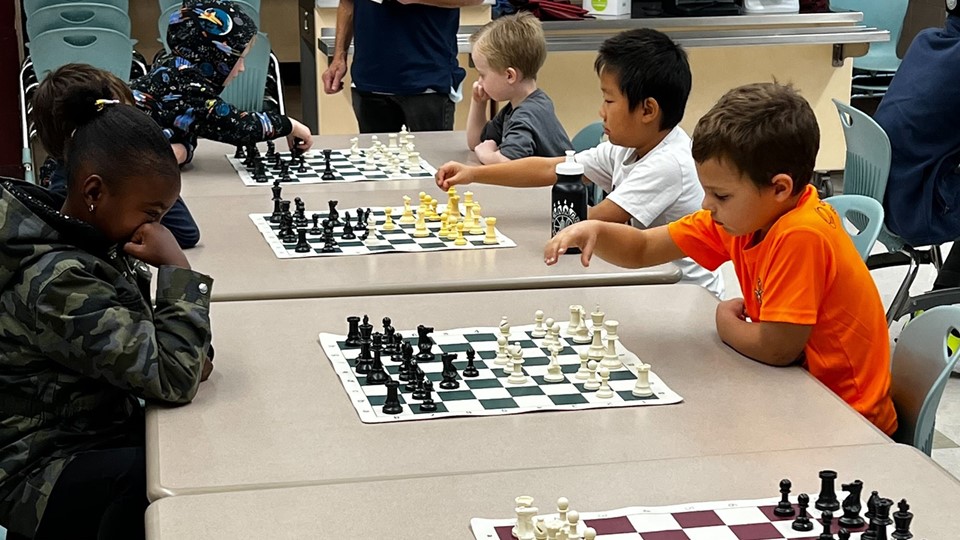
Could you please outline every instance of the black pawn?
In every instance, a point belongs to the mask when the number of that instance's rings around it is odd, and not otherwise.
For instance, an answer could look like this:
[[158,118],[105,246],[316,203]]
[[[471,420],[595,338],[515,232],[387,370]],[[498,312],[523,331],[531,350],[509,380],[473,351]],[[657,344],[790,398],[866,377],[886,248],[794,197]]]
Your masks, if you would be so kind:
[[389,379],[385,383],[387,390],[387,395],[385,401],[381,410],[384,414],[395,415],[402,413],[403,409],[399,397],[398,389],[399,383],[393,379]]
[[437,410],[437,407],[432,397],[433,383],[427,379],[423,386],[423,390],[424,396],[420,405],[420,411],[433,412]]
[[323,152],[325,169],[321,177],[322,180],[333,180],[336,178],[332,171],[331,158],[332,151],[329,149],[324,149]]
[[308,231],[309,234],[314,235],[320,235],[322,232],[318,225],[320,216],[321,215],[317,213],[313,213],[311,216],[312,222],[312,227]]
[[336,243],[332,237],[328,237],[323,239],[323,245],[320,250],[321,253],[334,253],[337,251],[336,247]]
[[368,340],[362,340],[360,343],[360,353],[357,359],[355,370],[358,374],[365,374],[370,372],[373,358],[371,352],[371,342]]
[[834,537],[831,531],[833,520],[833,516],[832,512],[828,511],[822,511],[821,518],[823,526],[823,532],[819,535],[818,540],[834,540]]
[[476,353],[474,349],[471,348],[466,351],[467,359],[467,364],[462,373],[462,377],[473,378],[479,376],[479,372],[474,364]]
[[898,504],[898,511],[893,514],[893,518],[895,526],[895,530],[890,536],[895,540],[908,540],[914,537],[909,529],[914,515],[909,510],[909,506],[906,500],[902,499]]
[[235,153],[233,157],[236,159],[242,159],[246,158],[246,154],[242,145],[237,145]]
[[828,511],[833,512],[840,509],[840,505],[835,490],[835,482],[837,478],[837,472],[830,470],[823,470],[818,474],[821,481],[821,490],[818,498],[815,504],[815,508],[822,511]]
[[809,505],[809,496],[802,492],[798,497],[798,504],[799,510],[797,518],[793,522],[791,526],[793,530],[805,532],[813,530],[813,524],[807,513],[807,509]]
[[301,152],[298,157],[299,166],[296,171],[301,174],[303,173],[307,173],[308,169],[305,162],[305,155]]
[[457,370],[453,363],[457,356],[456,353],[444,353],[440,355],[443,365],[442,376],[442,380],[439,385],[440,389],[451,390],[459,388],[460,384],[456,379],[457,375]]
[[282,213],[281,206],[282,200],[278,199],[273,200],[274,207],[273,212],[270,217],[269,220],[270,223],[280,223],[282,219]]
[[333,226],[340,225],[339,212],[336,207],[339,202],[336,200],[329,200],[328,203],[329,208],[328,219]]
[[295,224],[299,227],[304,227],[309,223],[305,215],[305,204],[299,196],[294,199],[295,208],[295,212],[294,216]]
[[276,154],[277,156],[275,143],[271,140],[266,141],[267,151],[264,157],[273,158]]
[[373,349],[373,362],[370,371],[367,375],[366,380],[367,384],[374,385],[384,384],[390,378],[385,371],[382,362],[380,349]]
[[345,213],[345,219],[341,235],[342,240],[352,240],[357,238],[356,234],[354,233],[354,229],[351,223],[351,219],[349,211]]
[[[415,389],[412,394],[412,398],[418,400],[422,400],[426,397],[425,390],[425,385],[428,381],[423,370],[418,367],[416,373],[412,374],[416,382]],[[432,381],[431,384],[432,387]]]
[[861,496],[863,485],[862,481],[858,480],[841,485],[843,491],[849,493],[842,503],[843,515],[839,518],[838,522],[840,526],[849,530],[854,530],[862,528],[865,524],[864,520],[860,515],[861,507]]
[[347,335],[344,344],[346,347],[353,348],[359,347],[361,342],[361,335],[359,329],[360,316],[348,316],[347,321],[349,326]]
[[407,383],[404,387],[404,391],[409,392],[416,392],[420,382],[419,378],[420,370],[415,359],[411,359],[408,363],[407,378]]
[[399,372],[399,379],[402,381],[406,381],[410,380],[411,367],[411,363],[413,360],[413,346],[408,342],[404,342],[401,349],[402,363]]
[[841,527],[838,532],[837,535],[838,540],[848,540],[850,539],[851,533],[845,528]]
[[262,161],[257,161],[254,166],[254,170],[253,177],[255,182],[261,183],[265,183],[269,180],[266,174],[266,170],[264,165]]
[[307,253],[312,250],[311,246],[307,240],[306,236],[307,234],[307,229],[302,227],[297,229],[298,240],[295,248],[295,252],[300,253]]
[[782,479],[780,482],[779,487],[781,495],[781,499],[773,511],[774,515],[781,517],[791,517],[795,514],[795,510],[789,500],[789,495],[792,485],[789,479]]
[[281,161],[280,172],[280,179],[283,181],[290,181],[292,178],[290,174],[289,167],[289,163],[285,161]]

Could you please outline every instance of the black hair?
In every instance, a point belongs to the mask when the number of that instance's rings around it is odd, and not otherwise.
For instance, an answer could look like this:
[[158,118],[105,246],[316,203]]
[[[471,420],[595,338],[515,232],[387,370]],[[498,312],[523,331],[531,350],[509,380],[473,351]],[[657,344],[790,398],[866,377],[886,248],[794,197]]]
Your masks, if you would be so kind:
[[641,28],[623,32],[604,41],[601,46],[594,66],[598,75],[605,71],[615,74],[619,80],[619,89],[627,98],[631,112],[647,98],[656,100],[662,112],[660,130],[671,129],[680,123],[683,117],[687,100],[692,86],[692,77],[686,52],[666,35],[650,28]]
[[93,170],[107,182],[115,184],[140,177],[142,171],[151,171],[159,177],[179,179],[179,170],[176,158],[167,139],[157,124],[148,116],[131,105],[110,102],[102,99],[102,93],[88,87],[77,87],[63,97],[65,117],[67,121],[78,127],[66,147],[67,170],[70,186],[80,180],[79,175],[86,170]]
[[946,10],[948,15],[956,16],[960,17],[960,2],[956,2],[952,8],[950,7],[951,3],[950,0],[947,0],[946,5]]

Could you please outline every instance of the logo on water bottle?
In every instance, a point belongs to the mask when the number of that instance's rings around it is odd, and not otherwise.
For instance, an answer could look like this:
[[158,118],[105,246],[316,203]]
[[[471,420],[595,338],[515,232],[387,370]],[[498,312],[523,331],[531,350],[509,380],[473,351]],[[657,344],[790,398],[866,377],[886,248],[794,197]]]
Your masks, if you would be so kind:
[[580,221],[580,218],[570,203],[563,201],[558,201],[554,203],[552,210],[552,226],[551,237],[563,229]]

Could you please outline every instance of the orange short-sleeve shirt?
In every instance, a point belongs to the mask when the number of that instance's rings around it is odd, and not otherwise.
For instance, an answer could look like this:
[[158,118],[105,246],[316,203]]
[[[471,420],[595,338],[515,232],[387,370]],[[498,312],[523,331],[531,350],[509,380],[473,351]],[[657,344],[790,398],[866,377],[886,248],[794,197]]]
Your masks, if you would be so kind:
[[890,377],[889,334],[880,297],[873,280],[835,210],[820,200],[813,186],[807,186],[796,207],[776,221],[763,240],[751,247],[752,235],[731,236],[714,223],[708,211],[699,211],[670,224],[668,230],[673,240],[687,256],[711,271],[727,260],[732,260],[743,293],[746,313],[753,321],[789,323],[814,326],[804,349],[804,366],[819,380],[888,435],[897,429],[896,413],[889,395]]

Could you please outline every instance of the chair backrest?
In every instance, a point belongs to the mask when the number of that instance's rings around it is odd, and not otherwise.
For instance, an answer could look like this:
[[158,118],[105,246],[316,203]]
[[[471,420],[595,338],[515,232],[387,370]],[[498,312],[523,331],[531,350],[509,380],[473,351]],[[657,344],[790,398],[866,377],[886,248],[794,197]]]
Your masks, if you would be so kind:
[[244,61],[245,71],[241,74],[225,88],[221,95],[224,100],[241,110],[250,111],[262,111],[271,51],[271,44],[266,34],[258,33],[253,46]]
[[[76,3],[72,0],[22,0],[22,4],[23,10],[28,19],[37,11],[44,8],[56,5],[69,4]],[[94,3],[116,7],[125,13],[129,13],[129,0],[95,0]]]
[[42,33],[51,30],[75,28],[104,28],[114,30],[129,37],[131,29],[131,23],[127,12],[113,6],[89,2],[76,2],[78,3],[60,4],[54,5],[37,10],[27,19],[26,24],[27,35],[32,39]]
[[854,68],[878,72],[895,72],[899,66],[900,60],[897,56],[896,51],[908,5],[909,0],[831,0],[830,6],[833,11],[844,10],[863,12],[863,25],[890,31],[890,41],[871,43],[867,54],[863,56],[854,58]]
[[587,125],[583,128],[573,137],[572,141],[573,149],[578,152],[597,146],[601,141],[603,134],[603,123],[598,121]]
[[951,331],[960,329],[960,305],[932,307],[905,326],[900,335],[894,352],[892,366],[891,396],[897,412],[899,428],[893,438],[898,442],[911,445],[930,455],[936,414],[946,382],[960,355],[960,348],[948,355],[947,339]]
[[133,46],[129,37],[113,30],[97,28],[53,30],[39,34],[30,43],[30,53],[37,79],[41,80],[62,65],[70,63],[84,63],[109,71],[124,81],[129,83],[133,54]]
[[[873,247],[878,237],[884,221],[884,211],[882,206],[879,202],[872,198],[860,195],[843,194],[830,197],[824,200],[837,211],[842,221],[848,221],[854,225],[857,230],[853,230],[844,223],[844,227],[864,261],[868,258]],[[865,225],[863,227],[857,226],[858,222]]]
[[179,7],[183,5],[183,0],[159,0],[160,11],[162,12],[167,10],[172,7]]

